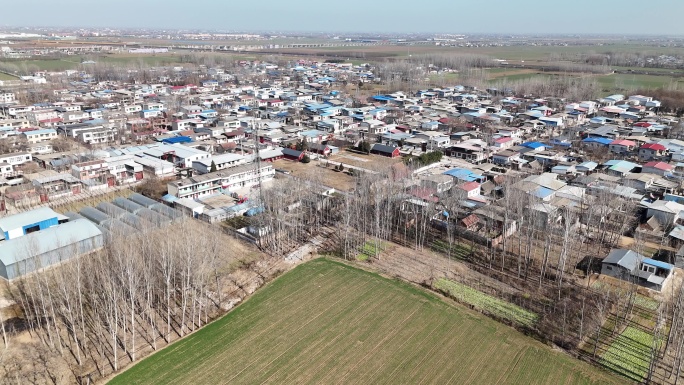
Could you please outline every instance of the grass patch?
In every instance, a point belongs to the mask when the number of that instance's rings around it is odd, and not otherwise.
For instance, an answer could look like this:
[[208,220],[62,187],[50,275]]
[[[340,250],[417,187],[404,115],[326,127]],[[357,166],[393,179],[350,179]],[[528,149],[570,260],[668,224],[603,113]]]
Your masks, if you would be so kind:
[[654,311],[658,309],[659,303],[659,302],[653,299],[640,294],[636,294],[634,301],[634,304],[643,308]]
[[560,353],[512,329],[481,315],[447,303],[423,289],[326,259],[318,259],[299,266],[268,285],[224,317],[149,357],[113,379],[109,384],[265,384],[317,383],[322,384],[400,384],[423,383],[502,384],[555,383],[572,384],[619,384],[621,379],[599,369]]
[[471,246],[462,244],[455,242],[449,246],[449,242],[437,239],[429,246],[435,251],[449,256],[449,251],[451,251],[450,256],[453,258],[461,260],[466,260],[471,252]]
[[604,353],[601,357],[600,362],[605,366],[618,373],[635,381],[639,382],[643,380],[647,374],[650,361],[651,348],[653,343],[654,338],[652,334],[645,332],[634,327],[629,326],[617,337]]
[[481,292],[470,287],[459,283],[444,279],[439,279],[434,283],[434,287],[447,293],[459,301],[471,305],[475,308],[497,317],[511,321],[524,326],[531,327],[538,321],[538,315],[532,312],[526,310],[518,306],[499,299]]
[[385,242],[378,241],[378,244],[376,246],[376,241],[370,240],[365,242],[360,252],[355,258],[359,261],[365,261],[372,257],[374,257],[384,250],[385,250],[386,246]]

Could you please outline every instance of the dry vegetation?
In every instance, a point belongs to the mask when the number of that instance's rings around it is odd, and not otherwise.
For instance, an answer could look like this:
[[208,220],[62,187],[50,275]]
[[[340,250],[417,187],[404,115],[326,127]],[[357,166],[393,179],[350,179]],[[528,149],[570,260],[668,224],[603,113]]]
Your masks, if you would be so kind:
[[0,357],[0,377],[6,383],[69,384],[97,380],[196,330],[225,312],[288,266],[280,259],[271,258],[223,233],[217,228],[187,220],[162,229],[144,231],[140,234],[117,234],[110,239],[104,249],[69,261],[59,266],[19,279],[8,288],[10,298],[18,304],[6,325],[7,331],[3,353]]
[[289,171],[292,176],[328,186],[343,191],[349,191],[356,185],[353,177],[343,172],[337,172],[331,168],[322,167],[321,163],[314,161],[310,163],[304,163],[282,159],[274,162],[274,167],[280,169]]

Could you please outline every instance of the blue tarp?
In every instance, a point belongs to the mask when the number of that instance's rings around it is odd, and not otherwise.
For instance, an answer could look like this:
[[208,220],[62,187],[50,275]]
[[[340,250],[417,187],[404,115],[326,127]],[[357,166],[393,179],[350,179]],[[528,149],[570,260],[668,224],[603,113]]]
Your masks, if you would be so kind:
[[263,207],[253,207],[246,211],[244,215],[249,217],[254,216],[258,214],[262,213],[265,211]]

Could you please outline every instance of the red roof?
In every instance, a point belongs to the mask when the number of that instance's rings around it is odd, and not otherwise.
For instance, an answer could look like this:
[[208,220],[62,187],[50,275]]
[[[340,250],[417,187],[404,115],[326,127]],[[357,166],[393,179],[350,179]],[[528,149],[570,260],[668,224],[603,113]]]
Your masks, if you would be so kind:
[[459,186],[462,189],[468,192],[475,190],[480,187],[480,184],[476,182],[472,181],[474,182],[467,182]]
[[495,141],[495,142],[501,144],[501,143],[505,143],[510,141],[513,139],[510,137],[502,137],[504,138],[500,138],[496,140]]
[[635,127],[649,127],[653,124],[646,122],[639,122],[634,124]]
[[424,187],[417,187],[410,190],[409,193],[415,197],[419,198],[425,201],[429,201],[436,202],[438,201],[438,198],[434,196],[435,192],[437,192],[433,189],[428,188]]
[[623,139],[621,140],[615,140],[610,143],[610,145],[614,145],[631,146],[636,146],[636,143],[632,141]]
[[56,118],[46,119],[38,121],[41,123],[54,123],[63,121],[63,119],[58,117]]
[[666,150],[666,147],[660,144],[656,143],[646,143],[641,146],[642,149],[650,149],[656,151],[662,151]]
[[466,227],[470,227],[475,224],[479,222],[479,218],[474,214],[472,214],[462,219],[462,221]]
[[655,161],[652,161],[645,164],[644,163],[644,167],[646,167],[655,168],[660,170],[667,171],[671,170],[675,167],[667,163]]

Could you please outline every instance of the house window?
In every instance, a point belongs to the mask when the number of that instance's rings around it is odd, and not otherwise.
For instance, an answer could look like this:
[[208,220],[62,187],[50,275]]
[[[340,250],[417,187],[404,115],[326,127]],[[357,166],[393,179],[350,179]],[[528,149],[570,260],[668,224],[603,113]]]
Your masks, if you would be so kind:
[[653,266],[651,266],[644,264],[642,264],[642,271],[648,272],[654,274],[655,274],[656,270],[657,269]]

